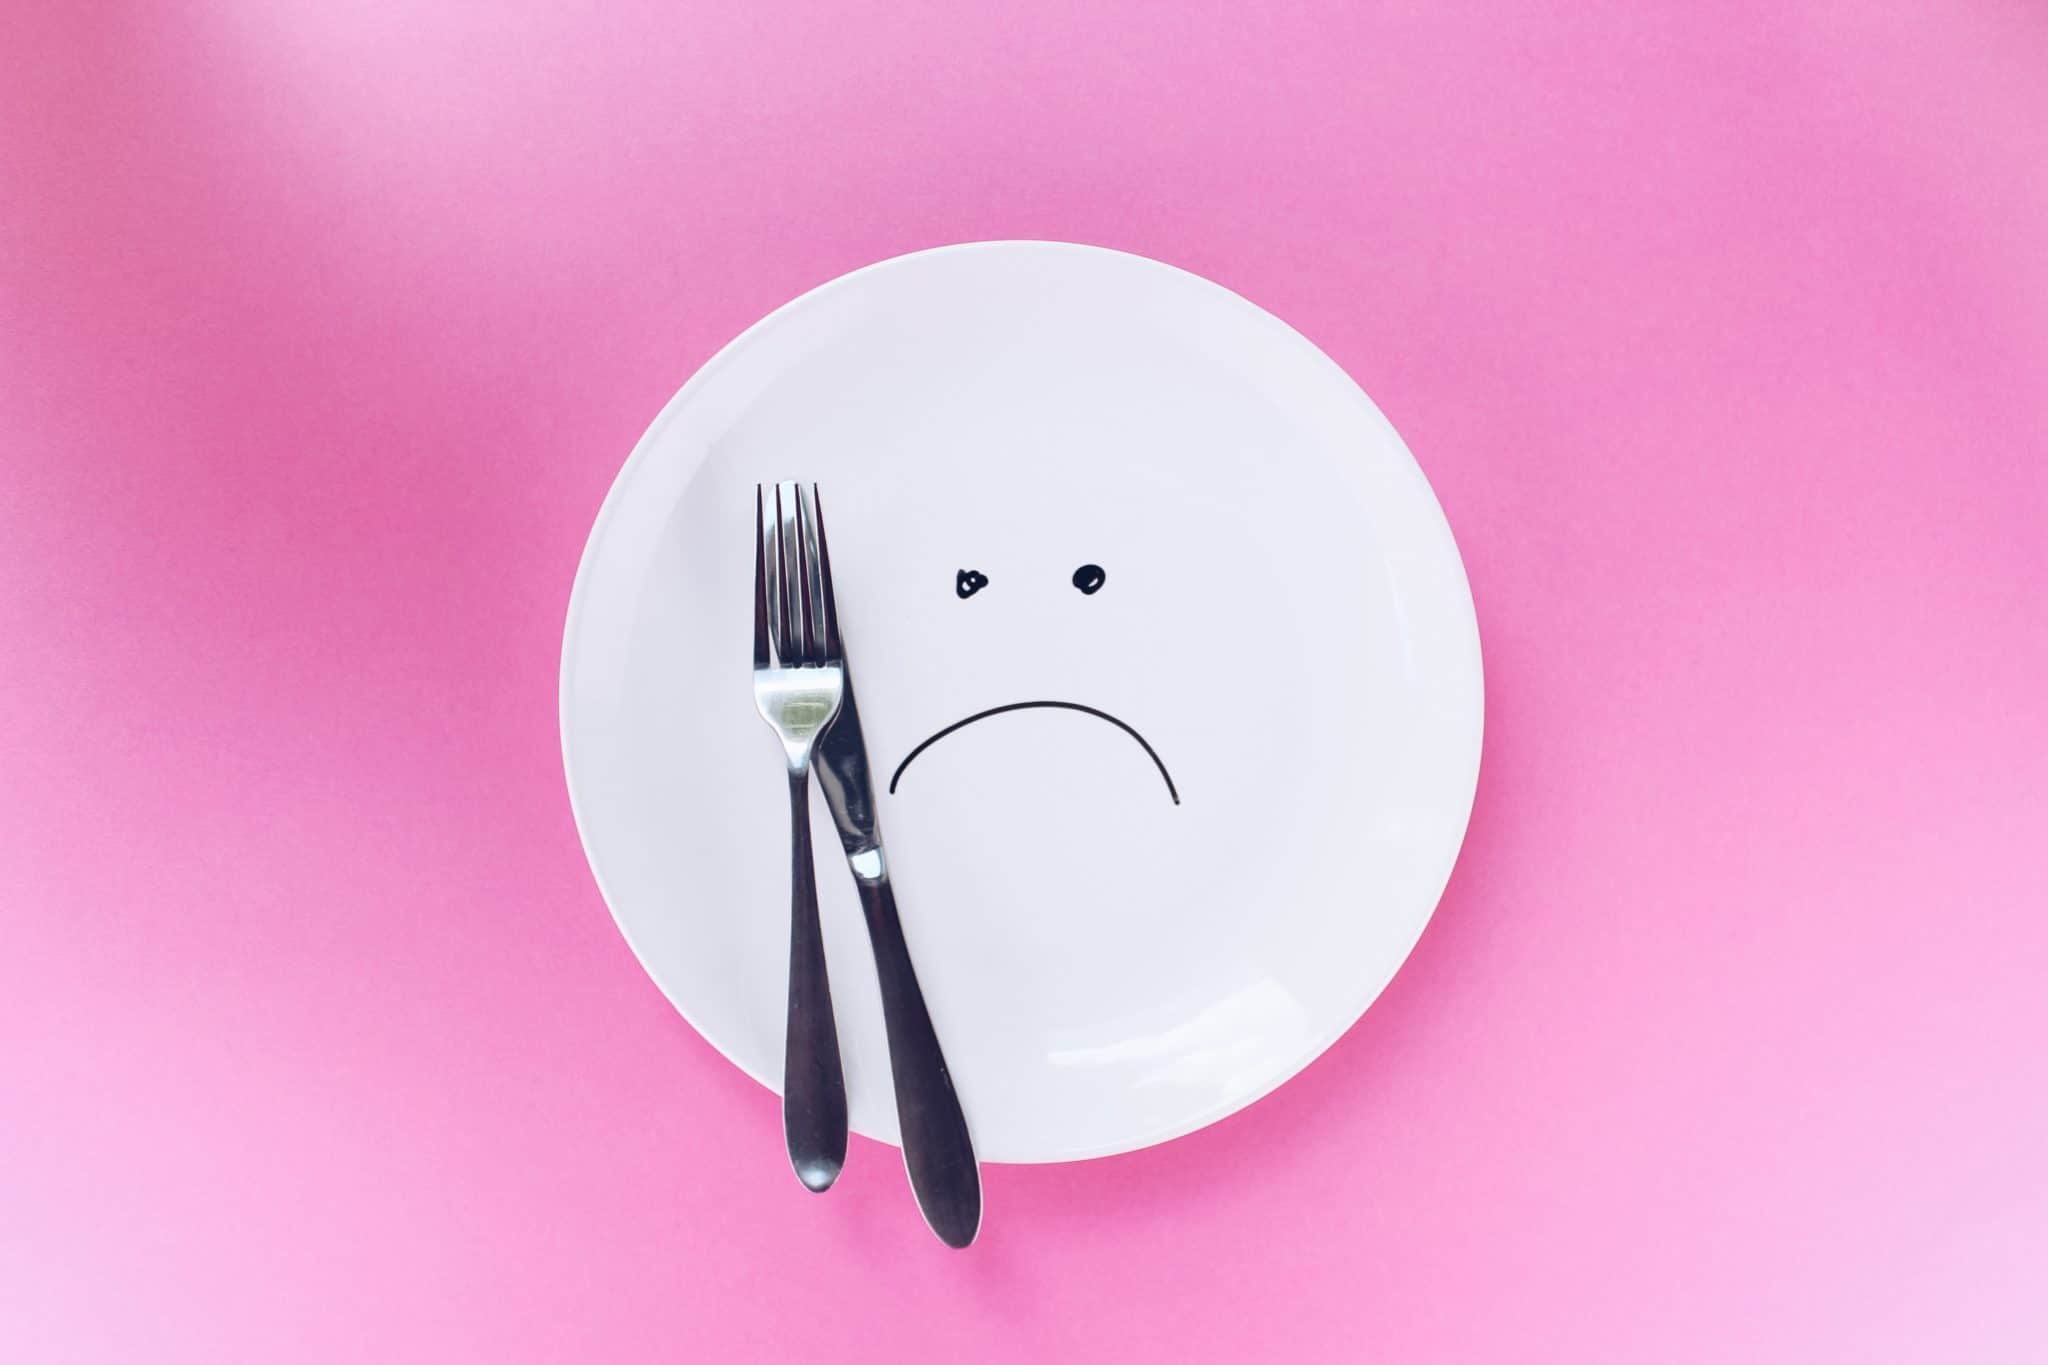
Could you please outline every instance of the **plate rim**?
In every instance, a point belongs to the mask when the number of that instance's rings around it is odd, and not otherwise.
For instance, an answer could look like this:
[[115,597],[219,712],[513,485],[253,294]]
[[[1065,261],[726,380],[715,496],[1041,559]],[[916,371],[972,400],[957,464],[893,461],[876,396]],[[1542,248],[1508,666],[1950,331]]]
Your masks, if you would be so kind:
[[[1292,324],[1236,291],[1201,274],[1137,253],[1099,245],[1046,239],[1002,238],[951,243],[897,254],[837,275],[788,299],[743,329],[705,359],[655,414],[612,479],[585,539],[566,606],[557,683],[557,724],[565,786],[584,861],[614,924],[646,977],[689,1026],[727,1062],[779,1098],[781,1087],[745,1063],[661,984],[626,921],[594,854],[587,814],[579,794],[570,734],[571,671],[584,623],[593,562],[624,499],[624,491],[670,425],[696,393],[737,354],[789,312],[874,273],[933,256],[1029,249],[1122,257],[1151,269],[1168,271],[1223,294],[1287,337],[1288,343],[1333,372],[1405,458],[1434,517],[1432,534],[1441,535],[1467,628],[1464,632],[1474,690],[1469,770],[1466,774],[1455,837],[1433,880],[1435,888],[1393,967],[1361,986],[1355,1010],[1345,1006],[1346,1017],[1261,1084],[1233,1098],[1204,1107],[1185,1120],[1128,1140],[1050,1155],[983,1158],[983,1164],[1046,1165],[1101,1159],[1153,1148],[1193,1134],[1252,1107],[1306,1070],[1362,1020],[1409,960],[1439,908],[1465,847],[1484,759],[1485,677],[1477,608],[1463,556],[1437,493],[1401,434],[1352,375]],[[899,1149],[900,1142],[862,1133],[862,1137]]]

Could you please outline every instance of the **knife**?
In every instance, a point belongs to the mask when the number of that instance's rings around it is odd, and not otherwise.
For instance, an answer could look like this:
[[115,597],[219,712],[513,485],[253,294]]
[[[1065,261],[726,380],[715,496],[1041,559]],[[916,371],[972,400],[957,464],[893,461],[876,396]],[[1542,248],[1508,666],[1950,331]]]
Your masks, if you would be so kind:
[[818,742],[813,765],[854,877],[876,962],[906,1169],[921,1212],[934,1233],[949,1246],[963,1249],[975,1239],[981,1219],[982,1201],[978,1167],[965,1119],[913,968],[898,915],[879,829],[870,769],[849,666],[840,712]]

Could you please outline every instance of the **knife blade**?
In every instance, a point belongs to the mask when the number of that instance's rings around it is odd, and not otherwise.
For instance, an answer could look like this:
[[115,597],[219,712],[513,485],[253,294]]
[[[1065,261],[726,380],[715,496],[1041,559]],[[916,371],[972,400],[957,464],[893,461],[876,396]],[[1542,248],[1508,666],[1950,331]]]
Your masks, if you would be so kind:
[[905,943],[884,853],[870,767],[849,665],[840,713],[819,740],[813,764],[856,885],[877,966],[906,1171],[922,1214],[934,1233],[949,1246],[963,1248],[975,1240],[983,1208],[978,1168],[968,1128]]

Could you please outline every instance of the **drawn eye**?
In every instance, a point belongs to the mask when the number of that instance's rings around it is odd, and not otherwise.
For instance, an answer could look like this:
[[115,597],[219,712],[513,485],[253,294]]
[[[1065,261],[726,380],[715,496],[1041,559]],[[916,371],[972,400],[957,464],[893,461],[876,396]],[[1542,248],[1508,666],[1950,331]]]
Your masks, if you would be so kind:
[[969,598],[986,586],[989,581],[988,577],[977,570],[963,569],[956,573],[956,592],[959,598],[964,599]]
[[1092,595],[1102,587],[1106,578],[1105,571],[1098,565],[1090,563],[1078,567],[1072,576],[1073,586],[1085,595]]

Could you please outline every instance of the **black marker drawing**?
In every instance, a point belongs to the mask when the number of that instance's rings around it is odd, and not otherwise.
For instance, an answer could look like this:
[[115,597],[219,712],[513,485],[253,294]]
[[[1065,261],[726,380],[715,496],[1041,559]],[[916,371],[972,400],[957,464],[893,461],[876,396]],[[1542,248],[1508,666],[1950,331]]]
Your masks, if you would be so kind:
[[975,570],[963,569],[956,572],[956,594],[962,599],[970,598],[989,583],[987,576]]
[[1073,586],[1086,595],[1092,595],[1102,587],[1106,579],[1105,571],[1099,565],[1088,563],[1077,568],[1072,577]]
[[904,772],[913,760],[938,741],[970,724],[1005,713],[1030,709],[1063,709],[1079,712],[1107,722],[1121,729],[1140,745],[1158,770],[1174,803],[1181,804],[1177,789],[1165,765],[1150,743],[1133,727],[1126,722],[1102,710],[1077,703],[1047,700],[1011,703],[979,712],[944,727],[916,745],[897,767],[891,778],[888,789],[893,796]]

